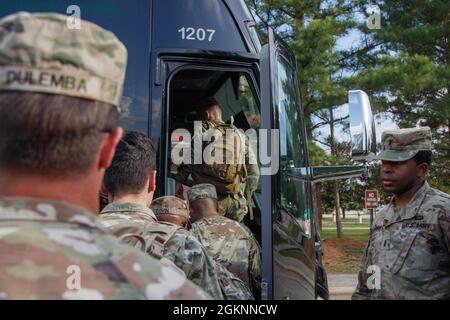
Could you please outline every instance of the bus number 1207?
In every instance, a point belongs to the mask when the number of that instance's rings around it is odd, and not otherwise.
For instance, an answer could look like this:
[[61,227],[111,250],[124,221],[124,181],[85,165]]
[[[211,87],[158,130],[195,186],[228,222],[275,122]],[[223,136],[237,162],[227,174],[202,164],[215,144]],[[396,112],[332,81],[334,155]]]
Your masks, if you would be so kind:
[[181,35],[182,40],[191,40],[206,41],[211,42],[216,31],[217,30],[211,29],[197,28],[197,29],[190,27],[183,27],[178,30],[178,32],[182,34]]

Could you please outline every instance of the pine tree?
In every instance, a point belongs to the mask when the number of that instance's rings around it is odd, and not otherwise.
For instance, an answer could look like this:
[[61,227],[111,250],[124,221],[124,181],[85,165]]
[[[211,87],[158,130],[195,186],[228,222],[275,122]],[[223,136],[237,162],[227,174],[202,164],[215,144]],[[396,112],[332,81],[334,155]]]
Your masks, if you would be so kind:
[[344,79],[348,85],[358,85],[369,93],[374,106],[377,110],[390,112],[400,127],[428,126],[432,129],[434,149],[433,162],[429,178],[430,184],[446,192],[450,192],[450,41],[450,2],[443,0],[386,0],[381,2],[377,1],[366,1],[358,6],[363,13],[367,4],[378,4],[381,12],[381,29],[369,30],[363,21],[359,26],[364,38],[360,46],[351,52],[341,53],[344,67],[357,73],[352,79]]

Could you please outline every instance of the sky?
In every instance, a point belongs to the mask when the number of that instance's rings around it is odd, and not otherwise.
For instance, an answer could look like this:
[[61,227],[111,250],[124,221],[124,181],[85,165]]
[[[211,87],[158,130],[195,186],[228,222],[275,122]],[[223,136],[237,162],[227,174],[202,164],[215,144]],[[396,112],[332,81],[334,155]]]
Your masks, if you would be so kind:
[[[362,34],[359,30],[355,29],[351,29],[348,34],[338,39],[337,38],[336,47],[337,50],[348,50],[354,47],[358,46],[362,38]],[[383,131],[393,129],[397,129],[398,127],[394,121],[392,121],[392,116],[386,113],[375,115],[375,125],[376,137],[377,143],[381,142],[381,136]],[[321,134],[320,137],[325,138],[329,133],[329,127],[323,127],[319,129]],[[361,21],[366,18],[363,13],[356,13],[356,18]],[[337,137],[338,141],[343,141],[347,139],[346,135],[342,135]],[[328,151],[327,148],[322,145],[317,143],[317,145],[324,149]],[[356,87],[350,89],[354,90],[361,89]],[[313,122],[316,119],[312,118]],[[370,95],[369,98],[370,101]]]
[[[375,120],[377,143],[381,142],[381,136],[383,131],[393,129],[397,129],[398,125],[392,120],[393,117],[388,113],[378,114],[375,118]],[[360,31],[356,29],[352,29],[348,34],[338,39],[336,45],[336,50],[348,50],[352,48],[357,46],[361,40],[361,35],[362,35]],[[322,128],[324,134],[329,134],[329,129]],[[354,87],[356,88],[351,88],[352,90],[356,90],[361,88]],[[370,101],[370,95],[369,98]]]
[[[380,113],[375,116],[375,127],[377,144],[381,142],[382,132],[386,130],[394,129],[398,128],[397,124],[392,120],[393,117],[388,113]],[[348,50],[353,47],[357,47],[361,39],[361,32],[356,29],[352,29],[348,34],[338,39],[336,45],[336,50]],[[325,139],[329,134],[329,127],[325,126],[317,130],[317,133],[319,133],[319,139]],[[344,135],[339,133],[341,130],[337,130],[336,138],[339,142],[348,140],[348,137]],[[342,105],[341,111],[336,111],[341,114],[347,107]],[[327,148],[320,144],[316,144],[328,152]],[[354,88],[349,88],[352,90],[357,90],[361,88],[356,87]],[[313,123],[318,120],[313,117]],[[369,98],[370,101],[370,95]]]

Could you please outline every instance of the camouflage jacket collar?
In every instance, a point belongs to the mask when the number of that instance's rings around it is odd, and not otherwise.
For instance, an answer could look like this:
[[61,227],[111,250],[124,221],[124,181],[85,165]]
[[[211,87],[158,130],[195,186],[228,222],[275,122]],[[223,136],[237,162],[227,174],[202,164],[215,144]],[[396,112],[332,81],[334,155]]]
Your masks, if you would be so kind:
[[226,123],[222,120],[211,120],[209,121],[203,121],[202,123],[204,128],[208,129],[211,128],[215,128],[220,125],[225,125]]
[[425,180],[422,186],[421,186],[407,204],[401,208],[396,212],[395,209],[395,205],[394,201],[396,196],[392,197],[387,209],[384,219],[387,223],[391,223],[411,219],[416,216],[419,211],[427,192],[431,189],[428,183]]
[[31,221],[54,222],[65,222],[78,224],[90,227],[98,228],[99,225],[97,216],[87,209],[61,201],[57,201],[37,198],[15,197],[0,197],[0,221]]
[[134,203],[110,203],[102,210],[101,214],[118,214],[118,213],[127,215],[133,215],[135,214],[146,220],[153,222],[158,220],[157,219],[153,211],[149,208],[140,204]]
[[224,124],[226,123],[222,120],[205,120],[207,121],[203,121],[209,124],[215,125],[220,124]]
[[225,217],[220,215],[217,213],[210,213],[212,214],[207,214],[199,220],[194,223],[200,222],[209,224],[223,222],[221,221],[229,219]]

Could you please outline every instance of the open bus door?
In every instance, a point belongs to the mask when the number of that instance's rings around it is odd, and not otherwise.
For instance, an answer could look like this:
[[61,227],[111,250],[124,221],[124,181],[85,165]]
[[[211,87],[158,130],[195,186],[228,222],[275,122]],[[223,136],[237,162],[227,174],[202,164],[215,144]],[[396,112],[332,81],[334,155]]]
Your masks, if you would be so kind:
[[[262,271],[262,281],[261,286],[262,290],[261,297],[264,301],[273,299],[273,261],[272,250],[273,246],[272,231],[273,220],[272,219],[273,205],[274,203],[272,185],[273,175],[267,174],[262,170],[266,167],[261,162],[261,188],[262,192],[261,203],[261,225]],[[261,97],[261,128],[266,129],[271,138],[271,128],[273,128],[273,111],[274,101],[272,85],[274,73],[273,68],[273,61],[275,61],[275,55],[273,42],[274,35],[272,29],[269,28],[269,43],[262,47],[260,55],[260,65],[261,75],[260,79]],[[267,150],[271,150],[271,145],[272,139],[267,138],[268,145]]]
[[[312,191],[312,184],[308,158],[305,126],[299,97],[296,62],[291,50],[281,40],[277,39],[273,31],[269,28],[268,37],[269,41],[263,48],[261,54],[261,101],[262,129],[275,129],[270,138],[272,154],[272,174],[264,174],[263,160],[261,164],[262,202],[262,236],[263,288],[268,287],[264,297],[271,299],[315,299],[316,276],[315,225]],[[272,152],[278,149],[277,153]]]

